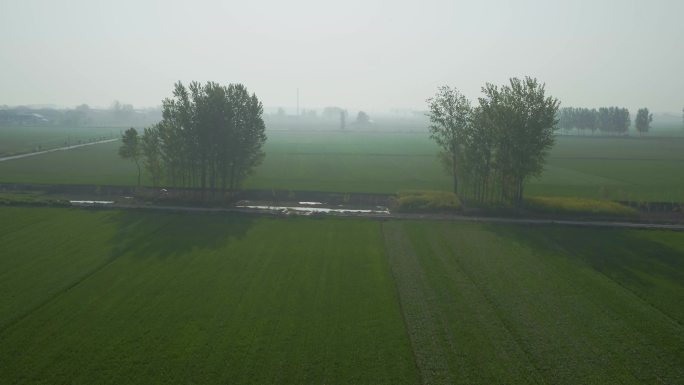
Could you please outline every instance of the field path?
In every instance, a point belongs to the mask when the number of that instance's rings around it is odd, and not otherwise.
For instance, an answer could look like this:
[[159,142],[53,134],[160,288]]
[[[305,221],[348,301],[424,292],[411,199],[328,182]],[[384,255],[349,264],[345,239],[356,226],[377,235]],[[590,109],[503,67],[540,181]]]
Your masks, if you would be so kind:
[[394,277],[406,328],[419,372],[422,384],[456,384],[501,383],[508,381],[516,383],[544,383],[543,379],[534,362],[499,313],[497,307],[480,287],[477,277],[472,277],[466,269],[458,264],[455,257],[447,247],[437,244],[433,236],[416,238],[414,233],[407,228],[407,222],[387,222],[382,224],[388,260]]
[[[454,214],[423,214],[401,213],[380,214],[368,213],[338,213],[329,217],[345,217],[364,218],[380,220],[395,219],[429,220],[442,221],[465,222],[501,224],[536,225],[556,225],[567,226],[636,229],[668,230],[675,231],[684,231],[684,224],[648,223],[616,221],[594,220],[535,219],[531,218],[513,218],[469,216]],[[218,208],[200,207],[123,204],[115,203],[111,208],[130,209],[141,209],[166,211],[227,213],[234,212],[275,216],[285,216],[284,214],[274,211],[246,208]]]
[[411,345],[416,366],[419,372],[421,383],[430,384],[453,383],[455,379],[451,375],[446,357],[448,348],[442,341],[445,333],[439,325],[440,320],[433,303],[428,298],[434,296],[429,286],[410,242],[399,229],[381,224],[387,255],[398,294],[403,320]]
[[61,147],[51,149],[47,150],[28,153],[22,154],[3,157],[0,157],[0,162],[24,158],[34,156],[45,154],[53,152],[60,151],[70,150],[82,147],[99,144],[114,142],[120,140],[117,138],[115,139],[109,139],[93,142]]

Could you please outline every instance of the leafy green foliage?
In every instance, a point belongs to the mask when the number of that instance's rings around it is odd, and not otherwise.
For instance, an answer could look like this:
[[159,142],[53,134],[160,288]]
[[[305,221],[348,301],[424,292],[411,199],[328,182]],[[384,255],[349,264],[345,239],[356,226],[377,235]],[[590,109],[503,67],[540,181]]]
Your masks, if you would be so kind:
[[653,121],[653,115],[648,112],[650,111],[646,108],[638,109],[637,115],[635,120],[635,124],[637,131],[641,134],[649,132],[651,122]]
[[629,110],[625,108],[615,107],[604,107],[597,109],[565,107],[558,110],[558,121],[557,128],[568,134],[571,129],[576,129],[580,132],[584,132],[589,129],[592,134],[598,129],[604,134],[626,134],[631,123]]
[[603,107],[598,109],[598,129],[604,133],[615,134],[626,134],[631,123],[630,114],[627,108],[613,107]]
[[547,213],[586,215],[606,216],[627,217],[633,217],[638,214],[636,210],[611,201],[583,198],[559,197],[541,197],[530,197],[525,199],[525,207],[532,210]]
[[5,205],[7,206],[14,205],[49,206],[70,206],[69,202],[64,200],[45,197],[41,194],[37,193],[29,193],[25,192],[17,193],[12,193],[2,192],[0,195],[0,206]]
[[403,191],[398,193],[396,198],[397,208],[400,211],[453,211],[460,210],[462,206],[458,196],[452,192],[440,191],[430,191],[424,190],[422,191]]
[[166,183],[172,186],[192,187],[215,190],[237,189],[244,180],[263,159],[264,155],[262,147],[266,140],[265,125],[262,118],[263,106],[255,94],[250,95],[242,84],[231,84],[225,87],[211,81],[203,85],[193,81],[187,88],[179,81],[175,86],[172,98],[168,98],[163,101],[163,120],[147,133],[146,161],[154,179],[160,180],[163,168]]
[[119,148],[118,153],[121,158],[134,161],[138,170],[137,186],[141,186],[141,170],[139,161],[142,154],[142,148],[137,130],[131,127],[122,134],[122,143]]
[[157,126],[153,127],[145,128],[141,142],[142,152],[144,156],[144,164],[153,185],[158,187],[163,177],[163,168],[160,139],[160,134]]
[[468,100],[457,89],[442,85],[434,97],[427,99],[429,110],[428,114],[430,121],[430,136],[440,147],[440,158],[453,179],[453,192],[458,193],[459,168],[463,160],[463,154],[472,120],[472,109]]
[[[546,157],[555,140],[554,131],[557,122],[556,115],[559,105],[559,100],[545,94],[545,85],[532,78],[527,77],[522,80],[515,78],[510,79],[509,85],[498,87],[488,83],[483,89],[483,97],[479,98],[479,103],[477,123],[474,127],[480,130],[491,131],[492,140],[483,144],[491,147],[480,151],[493,153],[492,163],[494,174],[478,175],[477,181],[485,186],[484,191],[477,191],[476,196],[481,201],[487,200],[487,187],[492,185],[490,177],[499,183],[500,197],[517,204],[522,202],[524,184],[527,178],[540,176],[543,171]],[[482,145],[477,141],[473,141],[474,146]]]
[[[447,86],[441,87],[433,98],[428,99],[430,126],[430,136],[441,148],[440,158],[453,178],[453,191],[479,202],[492,201],[521,203],[524,183],[527,178],[538,176],[542,173],[546,156],[554,141],[554,129],[559,102],[555,98],[545,96],[545,86],[534,79],[527,77],[523,80],[511,78],[508,85],[500,87],[490,84],[483,87],[483,97],[479,98],[479,106],[471,109],[470,103],[460,92]],[[459,189],[459,176],[465,180],[466,187]]]
[[599,121],[599,112],[595,109],[566,107],[558,110],[558,123],[557,127],[565,133],[567,134],[573,128],[584,133],[588,129],[592,134],[597,130]]
[[122,135],[122,143],[119,149],[119,156],[125,159],[131,159],[136,160],[141,154],[141,149],[140,142],[137,130],[131,127],[125,131]]

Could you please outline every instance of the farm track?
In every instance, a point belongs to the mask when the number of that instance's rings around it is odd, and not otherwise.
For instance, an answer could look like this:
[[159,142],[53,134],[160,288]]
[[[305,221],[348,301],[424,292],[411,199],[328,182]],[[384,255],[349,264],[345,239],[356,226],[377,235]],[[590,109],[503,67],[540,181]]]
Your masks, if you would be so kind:
[[444,331],[440,329],[436,308],[427,298],[434,298],[417,258],[410,241],[396,228],[389,228],[382,223],[381,228],[385,244],[387,258],[390,265],[404,325],[411,345],[414,361],[419,373],[421,383],[426,384],[449,383],[454,381],[449,369],[449,364],[446,359],[445,346],[437,336],[443,337]]
[[12,160],[25,158],[59,151],[64,151],[99,144],[109,143],[120,140],[118,139],[107,139],[105,140],[69,146],[60,147],[47,150],[34,152],[2,157],[0,157],[0,162]]
[[[422,214],[402,213],[380,214],[347,214],[341,213],[330,217],[340,217],[363,218],[378,220],[398,219],[403,220],[424,220],[504,224],[529,225],[556,225],[565,226],[634,229],[669,230],[674,231],[684,231],[684,224],[645,223],[613,221],[570,220],[560,219],[505,218],[501,217],[468,216],[453,214]],[[242,208],[216,208],[173,206],[129,205],[118,204],[109,207],[114,208],[132,210],[138,209],[168,211],[220,213],[228,213],[232,212],[272,216],[283,216],[280,212]]]

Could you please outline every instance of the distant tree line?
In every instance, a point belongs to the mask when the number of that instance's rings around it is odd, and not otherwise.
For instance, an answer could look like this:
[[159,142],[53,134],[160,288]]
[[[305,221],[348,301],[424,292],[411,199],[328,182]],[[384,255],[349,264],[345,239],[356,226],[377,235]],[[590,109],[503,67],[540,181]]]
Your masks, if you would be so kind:
[[26,106],[11,107],[3,106],[0,110],[0,127],[17,126],[49,126],[72,127],[101,127],[144,126],[159,121],[162,111],[158,108],[135,109],[131,104],[123,104],[115,100],[109,109],[92,108],[86,104],[82,104],[73,108],[60,109],[43,107],[37,108]]
[[211,81],[203,85],[194,81],[186,87],[178,81],[175,85],[172,98],[163,99],[162,119],[158,124],[145,129],[141,138],[130,130],[124,133],[121,156],[137,161],[137,156],[142,158],[144,167],[155,186],[163,185],[181,187],[199,188],[203,191],[235,191],[265,156],[261,149],[266,139],[262,104],[254,94],[250,95],[242,84],[220,85]]
[[627,133],[631,124],[630,114],[628,108],[612,107],[602,107],[598,109],[566,107],[560,109],[558,113],[558,128],[567,134],[574,129],[583,134],[589,132],[593,135],[597,130],[603,134],[612,135],[622,135]]
[[535,79],[527,77],[523,79],[512,78],[505,86],[485,85],[476,107],[457,90],[447,86],[441,87],[433,98],[428,99],[431,136],[441,148],[440,158],[453,178],[453,191],[463,198],[480,202],[506,202],[517,204],[522,202],[525,181],[530,177],[539,175],[543,169],[546,154],[554,143],[554,128],[557,124],[558,100],[545,94],[545,86]]
[[348,110],[335,106],[329,106],[322,109],[320,116],[315,109],[302,109],[299,115],[288,115],[284,108],[280,107],[274,114],[266,115],[267,120],[277,126],[286,126],[290,125],[299,129],[309,126],[316,129],[326,126],[332,128],[335,123],[338,129],[343,130],[348,128],[357,129],[365,129],[374,127],[374,122],[366,111],[358,111],[354,119],[352,121]]

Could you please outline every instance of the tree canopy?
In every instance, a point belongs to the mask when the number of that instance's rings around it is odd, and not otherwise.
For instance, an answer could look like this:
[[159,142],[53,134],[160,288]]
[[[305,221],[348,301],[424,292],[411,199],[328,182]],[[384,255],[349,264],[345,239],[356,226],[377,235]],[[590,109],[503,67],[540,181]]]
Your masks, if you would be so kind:
[[579,133],[589,130],[593,133],[598,130],[603,134],[626,134],[631,123],[630,114],[628,108],[614,107],[602,107],[598,109],[566,107],[559,110],[557,116],[558,122],[557,127],[567,134],[571,129],[577,129]]
[[138,174],[137,185],[140,186],[141,182],[141,170],[139,162],[142,151],[139,137],[138,133],[136,129],[131,127],[124,132],[122,136],[122,144],[118,150],[119,156],[125,159],[133,160],[136,165],[138,170]]
[[441,86],[435,96],[427,100],[429,109],[428,115],[430,120],[430,136],[441,148],[440,158],[453,179],[453,192],[458,194],[458,168],[463,159],[463,147],[466,141],[467,132],[471,122],[472,109],[469,101],[457,89],[446,86]]
[[224,86],[210,81],[203,85],[193,81],[187,88],[179,81],[175,85],[172,97],[163,100],[163,118],[158,124],[145,130],[143,141],[146,168],[154,181],[174,186],[216,190],[235,190],[262,160],[264,156],[262,147],[266,139],[262,104],[254,94],[250,95],[242,84],[231,84]]
[[356,124],[361,126],[366,125],[370,123],[370,117],[367,113],[363,111],[359,111],[356,118]]
[[545,96],[545,86],[535,79],[527,77],[522,80],[516,78],[510,79],[509,85],[498,87],[488,83],[483,89],[483,97],[479,98],[480,110],[484,129],[491,129],[497,144],[495,155],[496,163],[499,173],[502,198],[518,203],[522,202],[524,182],[528,177],[541,175],[548,150],[554,145],[554,127],[557,123],[556,114],[560,103],[556,98]]
[[649,113],[648,108],[643,108],[638,110],[635,120],[636,129],[639,133],[643,135],[643,134],[648,132],[650,128],[650,124],[653,119],[653,115]]
[[[448,87],[441,87],[435,97],[428,100],[431,136],[442,149],[442,156],[449,162],[449,170],[454,178],[454,190],[462,196],[478,201],[505,201],[516,203],[522,202],[524,182],[530,177],[539,175],[542,171],[547,153],[554,143],[554,128],[558,122],[556,116],[559,105],[558,100],[545,94],[545,86],[535,79],[527,77],[523,79],[511,78],[508,85],[498,86],[487,84],[482,88],[483,96],[478,99],[478,106],[473,109],[467,99],[456,90]],[[464,179],[465,184],[459,185],[458,176]]]

